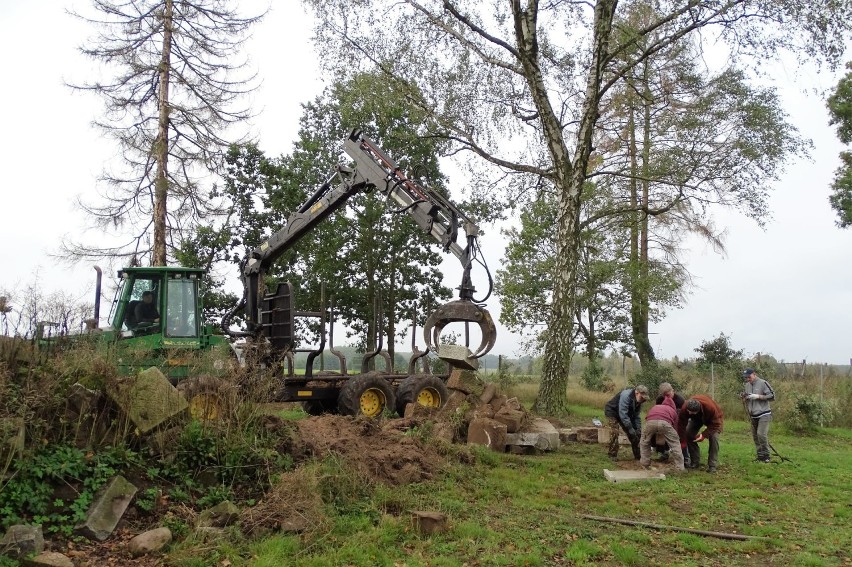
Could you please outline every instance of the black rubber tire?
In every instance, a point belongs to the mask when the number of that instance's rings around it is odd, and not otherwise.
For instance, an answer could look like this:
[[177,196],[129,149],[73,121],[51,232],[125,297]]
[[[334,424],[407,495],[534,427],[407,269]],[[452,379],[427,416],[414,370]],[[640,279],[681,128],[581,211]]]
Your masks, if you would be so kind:
[[405,408],[408,403],[418,403],[430,408],[439,409],[445,405],[449,396],[448,390],[444,382],[435,375],[413,375],[404,379],[399,385],[396,392],[396,406],[397,412],[400,416],[404,415]]
[[377,373],[368,373],[349,378],[341,389],[338,399],[338,409],[340,414],[354,416],[363,415],[369,417],[379,417],[387,409],[396,407],[396,398],[391,385],[384,377]]
[[320,400],[306,400],[301,403],[303,409],[308,415],[315,416],[326,414],[336,414],[338,409],[337,406],[337,401],[332,399],[324,399]]
[[225,380],[214,376],[204,375],[184,379],[180,381],[176,387],[183,395],[189,405],[188,412],[192,418],[203,421],[215,421],[229,419],[235,403],[236,390],[232,384]]

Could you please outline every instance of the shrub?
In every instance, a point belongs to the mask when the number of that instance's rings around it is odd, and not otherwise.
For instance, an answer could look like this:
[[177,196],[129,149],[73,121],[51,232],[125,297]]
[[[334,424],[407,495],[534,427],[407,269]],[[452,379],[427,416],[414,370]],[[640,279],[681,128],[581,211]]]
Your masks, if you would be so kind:
[[835,402],[827,400],[821,400],[818,396],[812,395],[794,395],[793,406],[787,419],[786,423],[791,430],[798,432],[813,432],[819,427],[829,424],[832,422],[837,411]]

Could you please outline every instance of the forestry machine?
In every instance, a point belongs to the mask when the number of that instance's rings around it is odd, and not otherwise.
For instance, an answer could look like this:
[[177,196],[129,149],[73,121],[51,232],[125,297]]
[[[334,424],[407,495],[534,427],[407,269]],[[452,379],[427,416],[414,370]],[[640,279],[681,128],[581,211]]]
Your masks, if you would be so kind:
[[[406,404],[413,402],[432,407],[441,407],[447,399],[446,379],[448,375],[431,375],[426,356],[431,349],[452,368],[475,369],[478,359],[490,351],[496,341],[496,328],[490,313],[474,299],[475,289],[471,280],[471,270],[474,259],[485,267],[478,246],[479,227],[441,194],[412,180],[369,138],[356,129],[344,143],[344,150],[354,162],[354,167],[338,166],[326,182],[286,220],[286,225],[249,253],[241,264],[244,293],[242,300],[222,321],[224,333],[236,338],[245,337],[249,344],[264,348],[266,362],[288,364],[279,396],[279,401],[301,401],[309,413],[338,411],[345,414],[379,415],[386,408],[403,412]],[[278,283],[274,289],[266,290],[264,277],[273,262],[293,247],[296,242],[342,206],[354,195],[374,191],[391,200],[399,207],[394,212],[406,213],[446,251],[458,257],[463,270],[458,299],[438,307],[426,320],[422,333],[428,349],[422,352],[412,343],[413,352],[407,373],[395,374],[388,352],[382,352],[381,330],[376,351],[365,353],[360,374],[347,372],[345,358],[333,345],[334,310],[323,304],[319,312],[297,311],[294,307],[294,295],[291,283]],[[467,342],[469,324],[478,325],[482,336],[479,346],[472,353],[468,346],[440,344],[441,331],[450,323],[464,323]],[[319,320],[322,330],[317,349],[298,349],[295,334],[296,318],[311,318]],[[314,371],[313,362],[325,349],[326,329],[329,337],[330,352],[339,359],[340,372]],[[242,310],[247,323],[247,331],[231,331],[231,319]],[[303,375],[294,371],[294,355],[300,351],[308,354]],[[385,359],[385,372],[370,371],[370,361],[378,355]],[[464,232],[464,245],[457,243],[460,227]],[[417,360],[422,361],[423,373],[415,372]],[[482,302],[490,295],[491,278],[488,274],[489,290]],[[376,323],[381,326],[382,316],[377,312]]]

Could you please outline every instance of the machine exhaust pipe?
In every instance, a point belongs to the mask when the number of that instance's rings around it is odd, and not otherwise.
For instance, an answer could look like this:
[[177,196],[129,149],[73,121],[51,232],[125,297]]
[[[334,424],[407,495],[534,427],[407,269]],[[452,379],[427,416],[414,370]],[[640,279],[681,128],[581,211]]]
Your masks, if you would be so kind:
[[99,266],[95,265],[93,267],[97,273],[96,282],[95,298],[93,319],[95,328],[99,327],[100,315],[101,288],[102,282],[102,271]]

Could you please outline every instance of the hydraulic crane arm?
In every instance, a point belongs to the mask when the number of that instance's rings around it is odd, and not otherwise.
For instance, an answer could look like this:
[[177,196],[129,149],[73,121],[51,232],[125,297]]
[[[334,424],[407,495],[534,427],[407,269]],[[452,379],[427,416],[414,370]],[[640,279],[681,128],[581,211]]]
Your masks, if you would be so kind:
[[[408,178],[399,167],[371,140],[355,129],[344,143],[344,150],[355,162],[355,168],[339,166],[327,181],[295,212],[287,220],[285,226],[253,250],[243,262],[242,277],[245,293],[243,301],[223,321],[223,327],[227,328],[230,317],[245,306],[250,335],[263,331],[261,286],[263,277],[271,264],[288,250],[301,238],[331,214],[345,205],[349,198],[357,193],[377,190],[400,206],[397,212],[405,212],[443,247],[444,251],[450,252],[460,260],[463,270],[462,282],[459,288],[459,300],[441,306],[428,318],[423,332],[429,348],[436,349],[441,329],[451,322],[475,322],[482,328],[483,341],[473,357],[481,357],[492,348],[496,339],[496,328],[488,312],[473,300],[474,289],[470,276],[472,261],[478,252],[477,241],[479,227],[439,193]],[[460,223],[466,235],[466,242],[463,247],[457,241]]]

